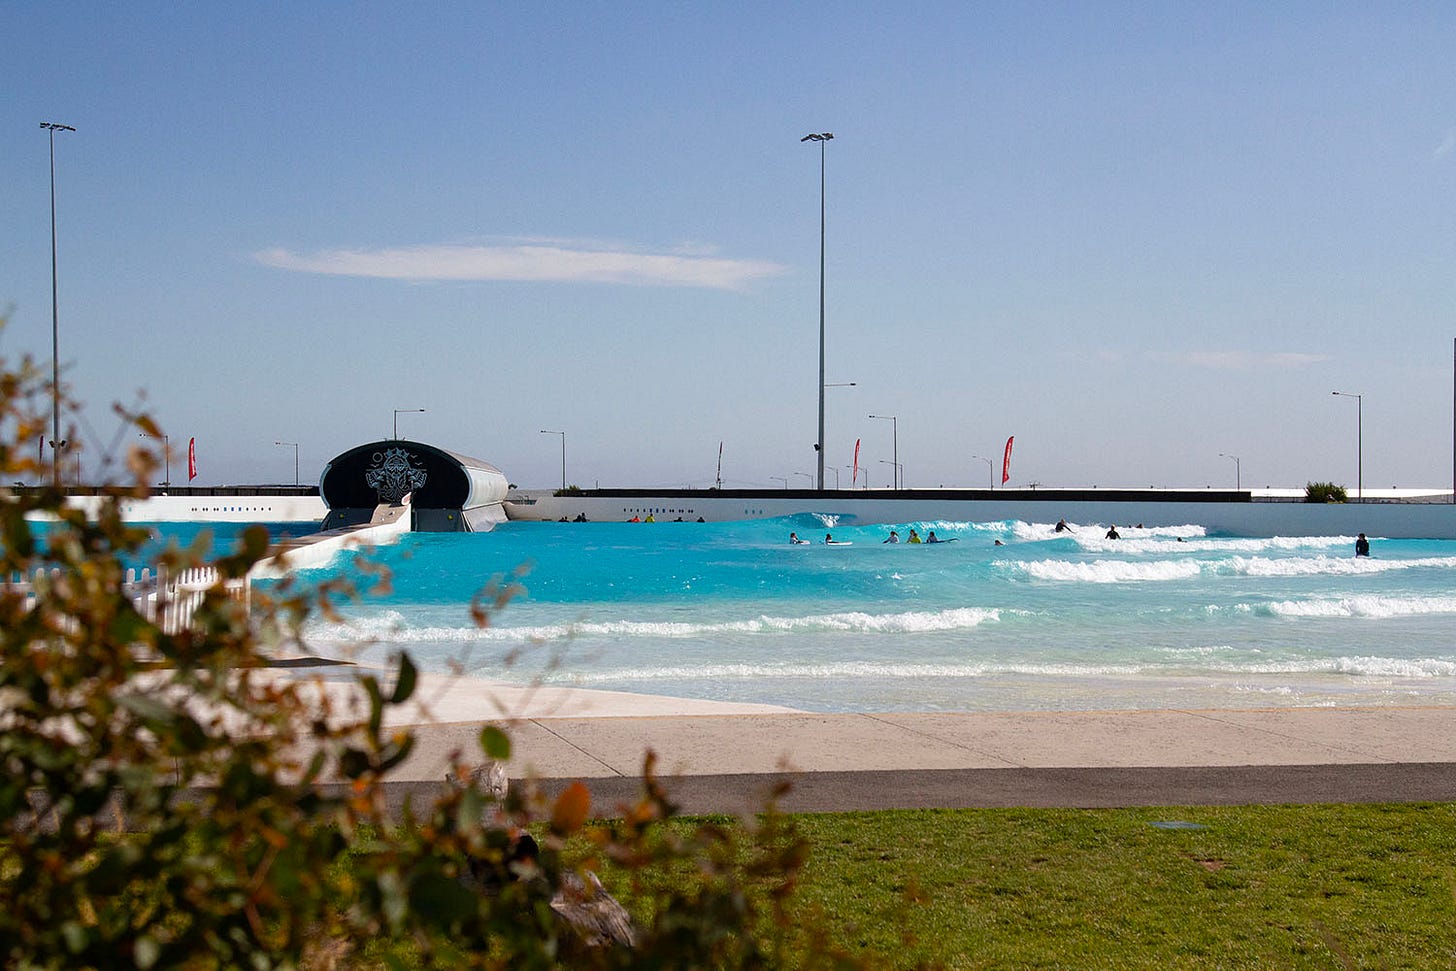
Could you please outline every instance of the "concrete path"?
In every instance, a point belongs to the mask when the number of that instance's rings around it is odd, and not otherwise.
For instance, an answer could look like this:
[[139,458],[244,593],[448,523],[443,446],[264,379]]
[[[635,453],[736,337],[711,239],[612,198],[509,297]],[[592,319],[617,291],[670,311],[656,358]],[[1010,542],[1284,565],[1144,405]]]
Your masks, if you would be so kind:
[[[737,812],[760,807],[764,796],[782,781],[792,786],[778,804],[791,812],[975,806],[1107,806],[1456,800],[1456,708],[1316,708],[1092,712],[812,714],[758,705],[733,705],[621,693],[514,687],[469,679],[426,676],[418,693],[420,706],[392,718],[417,732],[417,749],[391,782],[391,797],[422,796],[437,787],[456,752],[479,759],[478,738],[486,721],[505,726],[514,744],[509,769],[512,780],[534,779],[549,794],[578,779],[588,784],[598,811],[608,812],[638,795],[645,751],[652,750],[670,795],[688,812]],[[347,691],[351,674],[329,674],[334,690]]]

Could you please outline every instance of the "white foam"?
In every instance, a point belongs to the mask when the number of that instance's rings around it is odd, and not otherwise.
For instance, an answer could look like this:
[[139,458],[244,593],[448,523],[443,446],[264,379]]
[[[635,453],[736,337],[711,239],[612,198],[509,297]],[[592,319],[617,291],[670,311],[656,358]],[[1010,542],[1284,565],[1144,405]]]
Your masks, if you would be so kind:
[[1196,560],[1164,560],[1148,562],[1135,562],[1101,559],[1090,562],[1059,560],[1025,561],[1008,563],[1004,567],[1017,570],[1036,579],[1069,582],[1078,582],[1104,584],[1134,582],[1153,582],[1185,579],[1199,575],[1201,568]]
[[1339,598],[1294,601],[1288,600],[1269,603],[1264,608],[1274,616],[1304,618],[1352,618],[1383,619],[1397,617],[1456,613],[1456,597],[1405,597],[1352,596]]
[[1217,671],[1249,674],[1284,675],[1328,674],[1365,677],[1422,679],[1449,678],[1456,674],[1456,662],[1448,658],[1425,658],[1407,659],[1367,656],[1342,656],[1332,658],[1253,664],[1230,665],[1226,667],[1214,666]]
[[1208,565],[1218,572],[1255,577],[1282,577],[1328,575],[1340,576],[1369,575],[1419,568],[1456,568],[1456,557],[1433,557],[1402,560],[1359,557],[1334,557],[1322,555],[1314,557],[1273,559],[1260,557],[1233,557],[1225,561],[1212,561]]
[[1000,609],[967,607],[935,611],[915,611],[887,614],[848,612],[797,617],[778,617],[763,615],[749,620],[716,622],[638,621],[579,622],[522,627],[403,627],[399,613],[392,610],[379,617],[357,620],[345,625],[323,624],[311,626],[307,634],[314,639],[332,641],[367,640],[373,642],[406,643],[439,642],[535,642],[587,637],[614,638],[694,638],[728,634],[764,635],[823,632],[864,633],[920,633],[970,629],[1000,619]]

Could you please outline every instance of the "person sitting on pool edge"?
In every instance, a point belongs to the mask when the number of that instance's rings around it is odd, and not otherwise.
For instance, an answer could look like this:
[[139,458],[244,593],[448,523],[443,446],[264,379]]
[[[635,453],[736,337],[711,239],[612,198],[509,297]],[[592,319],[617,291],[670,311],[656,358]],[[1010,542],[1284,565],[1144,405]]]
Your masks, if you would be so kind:
[[1355,546],[1355,556],[1359,557],[1363,556],[1370,557],[1370,547],[1369,542],[1364,533],[1362,532],[1358,534]]

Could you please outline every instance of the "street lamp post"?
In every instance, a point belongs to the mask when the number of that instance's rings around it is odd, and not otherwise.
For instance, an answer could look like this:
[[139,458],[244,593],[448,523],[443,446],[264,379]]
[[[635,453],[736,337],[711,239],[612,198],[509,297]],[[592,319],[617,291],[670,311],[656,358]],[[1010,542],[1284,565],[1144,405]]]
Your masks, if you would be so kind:
[[292,446],[295,454],[295,486],[299,485],[299,476],[298,443],[294,442],[275,441],[275,446]]
[[988,474],[990,478],[990,488],[995,489],[994,469],[994,465],[991,459],[972,454],[971,458],[986,462],[988,466]]
[[897,416],[883,416],[869,415],[869,419],[884,420],[892,420],[892,446],[893,464],[896,474],[895,488],[903,488],[903,482],[900,476],[900,465],[898,461],[898,435]]
[[895,484],[894,488],[899,488],[903,487],[902,466],[897,462],[893,462],[889,460],[879,460],[881,464],[892,464],[892,480]]
[[423,413],[427,410],[423,408],[418,408],[414,409],[393,409],[393,417],[394,423],[393,428],[393,438],[397,440],[399,438],[397,428],[397,418],[400,413]]
[[562,461],[562,483],[561,487],[564,492],[566,488],[566,433],[562,430],[540,430],[540,434],[550,434],[559,435],[561,439]]
[[1332,395],[1337,396],[1352,397],[1357,400],[1357,500],[1363,502],[1363,395],[1356,393],[1347,393],[1333,390]]
[[1236,491],[1241,490],[1241,460],[1239,456],[1234,455],[1227,453],[1219,453],[1220,457],[1224,457],[1232,459],[1236,465]]
[[793,475],[797,476],[802,475],[809,479],[811,486],[812,486],[815,480],[813,475],[805,472],[794,472]]
[[821,223],[819,325],[818,414],[818,431],[816,443],[817,461],[817,488],[822,491],[824,486],[825,397],[825,185],[825,143],[834,137],[832,133],[808,133],[800,142],[812,141],[818,142],[821,148]]
[[830,469],[834,474],[835,478],[835,489],[837,492],[840,488],[839,466],[831,466]]
[[[164,432],[161,436],[164,441],[164,481],[160,483],[161,487],[166,488],[170,487],[170,457],[169,436]],[[145,434],[139,434],[138,438],[149,438],[156,437]]]
[[788,488],[788,477],[776,476],[769,476],[770,479],[782,482],[784,485],[784,489],[787,490]]
[[60,453],[68,444],[60,438],[59,414],[60,402],[58,329],[57,237],[56,222],[54,143],[55,131],[76,131],[73,127],[63,124],[42,122],[39,127],[48,131],[50,146],[50,187],[53,320],[53,436],[50,442],[53,459],[53,482],[58,488],[61,484],[61,460]]

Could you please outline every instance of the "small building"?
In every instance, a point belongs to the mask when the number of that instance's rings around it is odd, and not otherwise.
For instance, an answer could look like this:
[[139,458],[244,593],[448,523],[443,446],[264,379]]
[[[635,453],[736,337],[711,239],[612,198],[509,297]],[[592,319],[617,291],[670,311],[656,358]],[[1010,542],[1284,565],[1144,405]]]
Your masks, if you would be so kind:
[[392,439],[355,446],[328,462],[320,479],[320,493],[328,510],[320,528],[327,530],[370,523],[380,506],[399,505],[406,495],[412,510],[411,529],[424,532],[487,531],[506,519],[503,502],[510,485],[502,472],[489,463],[417,441]]

